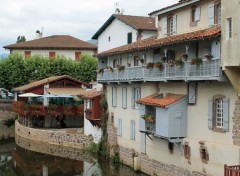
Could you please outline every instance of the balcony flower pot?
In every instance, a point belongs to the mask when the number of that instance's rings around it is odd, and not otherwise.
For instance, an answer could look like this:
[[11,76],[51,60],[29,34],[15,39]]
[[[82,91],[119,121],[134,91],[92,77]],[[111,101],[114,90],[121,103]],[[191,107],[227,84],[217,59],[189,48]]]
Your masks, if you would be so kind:
[[132,65],[129,63],[127,63],[127,67],[130,67]]
[[154,123],[155,121],[155,117],[153,117],[153,116],[149,114],[146,114],[142,116],[143,119],[148,122]]
[[192,59],[190,63],[190,64],[195,65],[200,65],[202,62],[202,58],[196,57]]
[[209,54],[205,54],[205,59],[206,57],[207,61],[211,61],[211,60],[213,57],[211,53],[207,53]]
[[162,70],[164,67],[164,66],[162,62],[158,62],[153,65],[158,68],[160,69],[158,70]]
[[178,58],[180,59],[176,59],[174,62],[175,65],[178,66],[182,66],[184,62],[183,62],[182,58]]
[[98,74],[103,74],[104,73],[104,69],[102,68],[98,70]]
[[148,61],[146,68],[149,69],[153,68],[154,64],[155,63],[149,62]]
[[182,60],[185,61],[187,60],[188,56],[188,55],[184,53],[183,55],[182,53]]
[[125,66],[124,65],[120,65],[119,67],[118,65],[118,71],[120,72],[124,70],[125,68]]

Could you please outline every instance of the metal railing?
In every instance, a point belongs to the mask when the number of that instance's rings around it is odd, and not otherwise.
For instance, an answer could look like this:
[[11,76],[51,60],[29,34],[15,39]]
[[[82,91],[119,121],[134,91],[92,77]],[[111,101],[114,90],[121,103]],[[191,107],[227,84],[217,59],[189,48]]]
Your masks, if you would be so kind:
[[225,163],[224,168],[224,176],[240,176],[240,165],[231,166],[227,166]]
[[120,71],[118,69],[114,68],[113,70],[107,69],[105,69],[103,73],[99,73],[97,78],[99,82],[110,82],[145,81],[156,81],[179,80],[218,80],[220,75],[221,75],[220,63],[220,59],[218,58],[214,58],[209,61],[202,61],[202,63],[198,64],[191,64],[190,61],[186,61],[181,65],[176,66],[176,65],[172,66],[166,63],[165,63],[163,68],[161,70],[157,67],[148,68],[145,66],[126,67],[124,70]]

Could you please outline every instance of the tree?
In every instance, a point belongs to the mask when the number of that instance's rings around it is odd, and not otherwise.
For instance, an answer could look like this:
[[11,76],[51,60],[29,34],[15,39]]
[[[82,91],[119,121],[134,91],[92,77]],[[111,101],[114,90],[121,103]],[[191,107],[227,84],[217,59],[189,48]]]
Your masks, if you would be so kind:
[[25,42],[26,40],[26,39],[24,35],[22,36],[19,35],[17,38],[17,42],[15,43]]

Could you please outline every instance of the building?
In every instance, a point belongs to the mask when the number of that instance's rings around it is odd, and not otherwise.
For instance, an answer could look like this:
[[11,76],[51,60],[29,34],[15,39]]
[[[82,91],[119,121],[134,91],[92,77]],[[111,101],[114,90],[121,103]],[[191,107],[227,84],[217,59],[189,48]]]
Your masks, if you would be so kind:
[[101,84],[97,84],[96,82],[92,82],[92,89],[88,90],[81,96],[84,100],[84,134],[87,135],[92,135],[93,137],[94,142],[97,143],[100,141],[102,135],[101,124],[101,112],[102,114],[101,104],[100,104],[102,92],[103,92]]
[[[150,13],[150,17],[155,18],[158,35],[150,38],[114,48],[98,53],[99,62],[105,61],[106,66],[99,67],[98,82],[103,84],[105,88],[109,106],[109,127],[117,132],[108,134],[111,139],[115,137],[119,147],[120,160],[128,165],[151,175],[198,175],[224,175],[223,169],[225,164],[230,165],[239,165],[239,146],[237,125],[239,102],[236,90],[233,88],[232,79],[228,80],[224,72],[224,67],[227,74],[227,67],[237,66],[237,57],[232,56],[235,65],[228,63],[228,58],[224,58],[229,51],[223,45],[224,30],[221,31],[221,25],[224,20],[221,14],[230,14],[230,3],[224,7],[221,1],[207,0],[183,0],[177,3]],[[238,72],[236,72],[234,77],[236,83]],[[224,45],[231,45],[228,40]],[[115,146],[114,140],[109,143]],[[240,42],[237,38],[232,42]],[[235,21],[239,18],[233,15]],[[237,56],[236,51],[231,54]],[[223,42],[222,51],[221,50],[221,42]],[[227,27],[231,26],[228,21]],[[115,63],[120,63],[117,67]],[[236,7],[240,6],[236,3]]]
[[[98,52],[102,52],[116,47],[131,43],[156,35],[157,30],[155,26],[155,19],[150,17],[134,16],[119,14],[113,14],[100,28],[93,36],[92,39],[94,39],[98,40]],[[115,32],[118,31],[117,33]]]
[[15,52],[19,52],[23,54],[24,58],[28,57],[32,55],[42,55],[51,58],[53,58],[58,55],[73,59],[74,60],[79,60],[82,53],[84,53],[92,55],[96,54],[97,50],[97,46],[94,45],[81,40],[68,35],[52,35],[54,36],[44,37],[40,37],[36,39],[29,41],[12,44],[3,47],[6,49],[10,49],[10,53]]

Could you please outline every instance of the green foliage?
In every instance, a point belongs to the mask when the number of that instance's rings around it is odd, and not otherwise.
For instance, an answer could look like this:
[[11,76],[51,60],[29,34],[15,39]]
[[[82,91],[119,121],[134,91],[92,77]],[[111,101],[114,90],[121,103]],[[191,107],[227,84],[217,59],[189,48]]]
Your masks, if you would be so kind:
[[114,154],[110,159],[112,163],[120,163],[120,158],[119,153],[114,153]]
[[15,43],[25,42],[26,40],[26,39],[24,35],[22,36],[19,35],[17,38],[17,42]]
[[63,56],[58,56],[54,59],[49,59],[48,57],[44,57],[39,55],[34,55],[27,58],[23,60],[23,55],[16,53],[12,53],[9,57],[4,59],[0,60],[0,87],[6,88],[10,90],[15,87],[21,86],[31,82],[46,78],[51,76],[64,75],[68,75],[77,79],[85,82],[89,82],[96,79],[96,75],[97,59],[91,56],[86,54],[82,54],[80,61],[74,61]]
[[97,144],[93,142],[88,146],[87,151],[88,151],[93,154],[97,154],[99,150],[98,147],[99,147],[98,144]]

